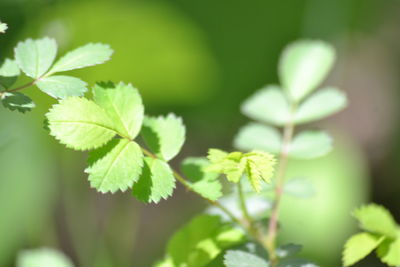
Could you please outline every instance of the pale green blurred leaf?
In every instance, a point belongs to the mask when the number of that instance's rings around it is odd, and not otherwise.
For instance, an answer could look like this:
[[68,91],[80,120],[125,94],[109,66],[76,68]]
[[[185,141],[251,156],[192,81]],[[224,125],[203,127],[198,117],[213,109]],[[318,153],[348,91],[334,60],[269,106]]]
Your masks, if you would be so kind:
[[35,105],[33,101],[27,96],[19,92],[3,92],[1,96],[1,100],[4,107],[9,109],[12,111],[16,110],[23,113],[30,110],[35,107]]
[[130,141],[126,139],[114,139],[105,146],[90,152],[89,160],[89,167],[84,171],[89,174],[89,179],[91,187],[95,188],[100,192],[105,193],[109,192],[113,193],[119,190],[124,191],[131,187],[139,178],[142,171],[143,163],[143,155],[140,146],[133,141]]
[[305,123],[325,118],[345,108],[347,104],[347,98],[345,94],[341,91],[336,88],[325,88],[318,91],[305,100],[299,107],[295,115],[294,123]]
[[7,24],[6,23],[2,23],[0,20],[0,33],[5,33],[5,32],[8,28]]
[[222,186],[218,179],[219,174],[210,172],[205,172],[204,169],[209,163],[207,159],[203,158],[198,158],[190,157],[192,158],[187,158],[183,161],[181,166],[181,170],[187,180],[187,185],[194,191],[206,198],[214,201],[218,199],[222,196]]
[[258,91],[244,102],[241,108],[242,113],[250,118],[255,120],[272,124],[280,126],[285,124],[289,120],[290,116],[290,108],[287,100],[281,88],[275,85],[270,85]]
[[399,266],[400,264],[400,236],[398,236],[394,241],[392,240],[386,240],[381,244],[380,244],[378,248],[377,253],[382,262],[386,263],[390,266]]
[[71,260],[62,253],[56,250],[48,248],[40,248],[42,249],[27,250],[20,252],[17,259],[17,267],[72,267],[74,266]]
[[28,39],[26,41],[18,43],[15,49],[15,58],[17,63],[23,72],[28,76],[35,79],[39,78],[47,72],[53,63],[57,53],[57,45],[54,39],[51,39],[46,37],[46,38],[36,40]]
[[349,266],[354,264],[364,258],[374,250],[384,239],[384,237],[380,237],[367,233],[363,232],[352,236],[350,239],[348,239],[345,245],[343,253],[343,262],[344,266]]
[[296,259],[298,258],[293,259],[289,258],[291,259],[285,259],[281,260],[278,264],[278,267],[318,267],[317,265],[306,260],[302,259]]
[[268,267],[269,265],[267,261],[266,261],[262,258],[254,254],[247,252],[239,250],[228,250],[224,256],[224,263],[226,267]]
[[329,44],[321,41],[309,40],[300,40],[286,47],[281,57],[279,64],[279,76],[284,89],[285,89],[293,101],[298,102],[315,89],[326,77],[334,62],[335,56],[334,48]]
[[58,75],[46,77],[40,79],[36,84],[40,90],[54,98],[60,99],[64,99],[68,97],[75,96],[83,96],[87,90],[86,86],[87,86],[86,82],[74,77]]
[[59,102],[59,104],[54,105],[46,115],[49,124],[50,134],[54,136],[60,143],[64,144],[68,147],[78,150],[85,150],[97,148],[103,145],[116,135],[116,131],[113,123],[106,113],[106,112],[93,102],[84,98],[74,97],[70,97]]
[[235,148],[245,151],[258,150],[264,151],[276,154],[280,152],[282,140],[281,136],[278,130],[272,127],[257,123],[250,123],[240,128],[239,133],[235,136],[234,140],[234,144]]
[[315,195],[315,190],[313,185],[308,179],[299,177],[298,178],[294,178],[290,179],[285,183],[284,188],[284,193],[289,195],[292,196],[300,198],[307,198],[311,197]]
[[276,249],[276,253],[279,258],[285,258],[293,256],[300,252],[302,248],[302,245],[290,243],[281,246]]
[[116,129],[119,134],[120,135],[130,139],[134,139],[140,131],[144,116],[144,107],[138,90],[129,84],[120,83],[116,85],[110,82],[108,83],[99,83],[94,86],[93,91],[93,98],[96,103],[106,111],[106,112],[113,121]]
[[165,162],[159,159],[150,158],[146,156],[144,168],[139,180],[133,187],[133,195],[139,200],[144,202],[151,203],[149,202],[158,203],[162,199],[166,199],[171,196],[175,187],[175,178],[173,173],[169,165]]
[[69,52],[58,60],[51,69],[50,73],[62,72],[86,67],[104,63],[105,61],[109,60],[113,52],[109,45],[98,43],[90,43]]
[[332,147],[332,138],[326,133],[321,131],[311,130],[307,130],[309,131],[304,131],[295,136],[292,142],[290,147],[289,156],[294,158],[301,159],[310,159],[320,157],[325,155],[331,151]]
[[181,118],[171,113],[166,116],[152,117],[146,116],[143,125],[141,133],[147,146],[151,149],[151,151],[164,160],[168,161],[175,157],[179,152],[185,140],[185,126],[184,126]]
[[7,58],[1,63],[0,68],[0,91],[10,88],[16,81],[17,80],[19,75],[20,75],[20,71],[18,66],[15,61]]

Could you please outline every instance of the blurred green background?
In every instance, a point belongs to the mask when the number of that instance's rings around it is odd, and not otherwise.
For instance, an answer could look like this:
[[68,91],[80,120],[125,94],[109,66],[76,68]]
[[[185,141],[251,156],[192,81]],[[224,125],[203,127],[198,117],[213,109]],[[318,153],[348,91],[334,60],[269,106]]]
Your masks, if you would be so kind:
[[[313,161],[291,163],[289,173],[297,175],[304,173],[313,181],[318,193],[311,199],[301,200],[286,198],[284,202],[282,239],[303,243],[305,256],[326,267],[340,266],[340,251],[345,239],[356,230],[350,211],[360,203],[373,201],[387,206],[399,220],[400,189],[399,174],[400,142],[399,107],[400,35],[398,30],[400,5],[396,0],[251,0],[247,1],[221,0],[154,0],[0,0],[0,19],[10,25],[7,34],[0,36],[1,57],[12,56],[12,50],[18,41],[31,37],[51,36],[57,39],[61,53],[89,42],[109,43],[115,51],[111,61],[103,65],[77,71],[73,74],[92,84],[104,80],[132,82],[140,90],[149,114],[173,112],[182,116],[187,127],[187,141],[180,157],[204,155],[210,146],[230,150],[233,136],[247,120],[239,111],[240,102],[265,84],[278,82],[276,66],[280,52],[287,43],[300,38],[319,38],[333,43],[337,49],[339,57],[334,71],[326,83],[339,86],[349,94],[350,107],[335,117],[313,126],[329,128],[336,138],[336,148],[329,156]],[[61,249],[80,267],[146,267],[162,257],[167,240],[177,227],[205,208],[203,201],[178,188],[173,198],[156,205],[138,203],[128,192],[104,195],[91,190],[83,172],[87,155],[65,149],[42,129],[44,114],[54,101],[30,87],[27,91],[39,107],[25,115],[0,108],[0,266],[14,266],[16,253],[21,249],[47,246]],[[358,266],[382,266],[372,257]]]

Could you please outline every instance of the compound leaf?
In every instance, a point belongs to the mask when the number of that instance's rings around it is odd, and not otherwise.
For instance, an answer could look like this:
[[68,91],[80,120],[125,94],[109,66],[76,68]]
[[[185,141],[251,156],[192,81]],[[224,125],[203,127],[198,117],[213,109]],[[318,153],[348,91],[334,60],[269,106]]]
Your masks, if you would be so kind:
[[222,196],[222,186],[218,179],[219,174],[210,172],[205,172],[204,168],[210,164],[206,158],[198,158],[192,157],[190,158],[186,158],[182,163],[181,170],[187,179],[187,185],[194,191],[206,198],[214,201]]
[[89,167],[84,171],[89,174],[89,179],[91,187],[95,188],[100,192],[105,193],[109,192],[113,193],[119,190],[124,191],[131,187],[139,178],[142,171],[143,163],[143,155],[140,146],[134,142],[126,139],[114,139],[105,146],[90,152],[89,157]]
[[291,144],[289,154],[291,157],[301,159],[310,159],[320,157],[325,155],[331,151],[332,147],[332,139],[327,133],[320,131],[314,131],[310,130],[302,132],[296,136]]
[[14,60],[9,59],[5,59],[2,63],[0,67],[0,91],[5,90],[9,88],[15,83],[18,78],[19,74],[20,76],[20,71],[18,66]]
[[59,104],[53,105],[52,109],[46,114],[51,135],[68,147],[78,150],[84,150],[97,148],[103,145],[116,135],[113,122],[111,120],[103,109],[93,102],[84,98],[74,97],[70,97],[59,102]]
[[298,102],[313,90],[323,81],[333,65],[335,57],[335,52],[332,46],[322,41],[306,40],[301,40],[290,45],[284,50],[279,63],[279,76],[284,88],[287,92],[293,101]]
[[344,92],[341,91],[336,88],[326,88],[318,91],[307,99],[300,105],[298,111],[296,112],[294,121],[299,124],[313,121],[325,118],[345,108],[347,104],[347,98]]
[[235,148],[245,151],[259,150],[269,152],[274,154],[278,154],[280,152],[282,140],[280,133],[275,128],[257,123],[249,123],[241,128],[237,134],[234,139],[234,144]]
[[364,232],[352,236],[346,243],[344,248],[343,255],[343,262],[345,266],[350,266],[364,258],[369,254],[383,241],[384,237],[380,237],[373,235],[369,233]]
[[149,203],[150,202],[158,203],[162,199],[166,199],[171,196],[173,191],[175,187],[175,178],[173,173],[170,167],[166,162],[159,159],[154,158],[146,157],[142,175],[138,181],[133,187],[133,194],[138,200]]
[[3,92],[1,95],[1,100],[4,107],[9,109],[12,111],[16,110],[23,113],[30,110],[35,107],[35,105],[33,101],[27,96],[19,92]]
[[28,39],[26,41],[18,43],[15,49],[15,58],[17,63],[23,72],[28,76],[35,79],[39,78],[46,73],[53,63],[57,53],[57,45],[54,39],[51,39],[46,37],[46,38],[36,40]]
[[134,139],[140,131],[144,116],[144,107],[138,90],[129,84],[120,83],[116,85],[110,82],[106,83],[97,83],[92,90],[93,92],[93,98],[96,103],[105,110],[113,121],[118,134],[129,139]]
[[242,113],[252,119],[259,121],[281,126],[285,124],[289,120],[290,116],[290,108],[287,100],[281,88],[275,85],[270,85],[258,91],[244,102],[241,108]]
[[224,263],[226,267],[269,267],[269,265],[267,261],[266,261],[262,258],[254,254],[247,252],[239,250],[228,250],[224,256]]
[[23,251],[18,254],[17,263],[17,267],[42,267],[46,266],[59,267],[73,267],[73,264],[71,260],[67,258],[64,254],[56,250],[47,248],[40,248],[42,249],[26,250]]
[[69,52],[58,60],[54,65],[50,71],[50,73],[60,72],[72,70],[86,67],[104,63],[104,62],[109,60],[113,52],[109,45],[98,43],[90,43],[74,50]]
[[68,76],[57,75],[41,78],[36,84],[40,90],[54,98],[59,99],[64,99],[68,97],[75,96],[83,96],[87,90],[87,86],[86,82],[74,77]]
[[145,142],[154,153],[161,158],[168,161],[175,157],[179,152],[185,140],[185,128],[182,122],[182,119],[171,113],[166,116],[152,117],[146,116],[143,125],[141,133]]

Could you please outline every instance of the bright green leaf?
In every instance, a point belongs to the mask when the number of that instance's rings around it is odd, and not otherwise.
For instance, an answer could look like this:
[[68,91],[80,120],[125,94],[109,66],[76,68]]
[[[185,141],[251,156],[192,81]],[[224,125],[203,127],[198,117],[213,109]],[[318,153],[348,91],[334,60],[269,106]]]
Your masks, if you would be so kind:
[[246,162],[247,160],[246,167],[246,174],[256,192],[260,192],[262,187],[261,182],[263,179],[266,183],[270,183],[274,172],[274,167],[276,162],[274,157],[270,154],[263,152],[253,151],[255,152],[250,152],[245,154]]
[[343,255],[343,263],[346,267],[354,264],[364,258],[374,250],[384,239],[384,237],[378,237],[369,233],[363,232],[352,236],[346,243],[344,248]]
[[3,23],[0,21],[0,33],[5,33],[5,32],[8,28],[7,24]]
[[354,211],[354,215],[360,223],[361,228],[367,231],[392,237],[396,237],[396,223],[388,210],[381,206],[376,204],[369,204],[358,209]]
[[5,59],[0,66],[0,92],[9,88],[15,83],[18,78],[19,74],[20,76],[20,71],[18,66],[14,60],[6,59]]
[[226,267],[268,267],[269,265],[267,261],[266,261],[262,258],[254,254],[247,252],[239,250],[228,250],[224,256],[224,263]]
[[222,196],[222,186],[218,179],[219,174],[210,172],[205,172],[204,169],[209,163],[207,159],[203,158],[186,158],[182,163],[181,170],[187,179],[187,185],[194,191],[206,198],[214,201]]
[[175,157],[179,152],[185,140],[185,128],[182,122],[182,119],[178,117],[173,114],[169,114],[165,117],[161,116],[157,117],[145,117],[141,133],[146,143],[149,147],[156,155],[165,160],[168,161]]
[[274,85],[270,85],[258,91],[244,102],[241,108],[242,113],[252,119],[259,121],[281,126],[285,124],[289,120],[290,116],[290,107],[286,98],[281,88]]
[[143,155],[140,146],[134,142],[126,139],[114,139],[105,146],[90,152],[89,160],[89,167],[84,171],[89,174],[89,180],[92,188],[96,188],[99,192],[105,193],[109,192],[113,193],[119,190],[124,191],[131,187],[139,178],[142,171],[143,163]]
[[333,65],[335,57],[335,52],[332,46],[322,41],[306,40],[302,40],[294,43],[285,48],[279,63],[279,76],[284,88],[295,102],[298,102],[315,89],[325,78]]
[[28,76],[36,79],[39,78],[46,73],[53,63],[57,53],[57,45],[54,39],[51,39],[46,37],[46,38],[36,40],[28,39],[26,41],[18,43],[15,49],[15,58],[17,63],[23,72]]
[[64,254],[56,250],[47,248],[40,248],[42,249],[26,250],[23,251],[18,254],[17,263],[17,267],[73,267],[72,261],[67,258]]
[[27,96],[21,93],[17,92],[4,92],[2,93],[1,94],[1,100],[4,107],[9,109],[13,111],[16,110],[23,113],[30,110],[35,107],[35,105],[33,101]]
[[297,123],[304,123],[322,119],[331,115],[345,108],[347,104],[347,98],[344,92],[341,91],[336,88],[326,88],[318,91],[307,99],[300,105],[295,115],[294,121]]
[[307,198],[311,197],[315,195],[315,190],[313,186],[309,180],[304,178],[298,177],[299,178],[294,178],[290,179],[285,183],[284,188],[284,193],[289,195],[292,196],[300,198]]
[[120,83],[116,85],[110,82],[108,83],[97,83],[93,89],[93,98],[96,103],[106,111],[114,123],[117,131],[120,135],[130,139],[134,139],[140,131],[144,116],[144,107],[138,90],[129,84]]
[[50,73],[62,72],[86,67],[104,63],[104,62],[109,60],[113,52],[109,45],[98,43],[91,43],[86,45],[69,52],[64,56],[59,59],[54,65],[50,71]]
[[272,127],[264,125],[257,123],[249,123],[241,128],[237,134],[234,139],[234,144],[235,148],[245,151],[259,150],[277,154],[280,152],[282,140],[281,136],[278,130]]
[[73,96],[83,96],[87,90],[86,86],[87,86],[86,82],[74,77],[68,76],[55,75],[55,76],[46,77],[39,80],[36,84],[40,90],[54,98],[63,99]]
[[382,262],[386,263],[390,266],[400,266],[400,237],[396,237],[398,238],[393,241],[394,240],[386,240],[381,244],[380,244],[378,248],[377,253]]
[[301,159],[310,159],[320,157],[325,155],[331,151],[332,147],[332,139],[327,133],[320,131],[314,131],[310,130],[306,131],[300,133],[296,136],[291,144],[289,154],[290,157]]
[[116,135],[113,122],[111,120],[103,109],[93,102],[84,98],[74,97],[70,97],[59,102],[59,104],[54,105],[50,111],[46,114],[49,124],[50,134],[54,136],[60,143],[64,144],[68,147],[78,150],[84,150],[97,148],[103,145]]
[[157,159],[146,157],[142,175],[138,181],[133,187],[133,194],[138,200],[149,203],[150,202],[158,203],[162,199],[166,199],[171,196],[175,187],[175,178],[173,173],[169,165],[165,162],[159,159]]

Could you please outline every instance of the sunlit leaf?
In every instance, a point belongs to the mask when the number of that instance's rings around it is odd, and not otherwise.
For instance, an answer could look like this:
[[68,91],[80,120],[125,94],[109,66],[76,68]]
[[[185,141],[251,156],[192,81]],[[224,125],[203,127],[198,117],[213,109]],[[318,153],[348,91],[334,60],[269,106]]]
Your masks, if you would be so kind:
[[247,252],[239,250],[228,250],[224,256],[224,263],[226,267],[269,267],[269,265],[267,261],[266,261],[262,258],[254,254]]
[[16,81],[17,80],[19,75],[20,75],[20,71],[18,66],[14,60],[6,59],[5,59],[0,66],[0,91],[5,90],[11,87]]
[[282,140],[281,136],[278,130],[272,127],[257,123],[249,123],[241,128],[237,134],[234,139],[234,144],[235,148],[245,151],[259,150],[277,154],[280,152]]
[[40,90],[54,98],[60,99],[64,99],[68,97],[75,96],[83,96],[87,90],[87,86],[86,82],[74,77],[69,76],[55,75],[56,76],[45,77],[40,79],[36,84]]
[[27,96],[21,93],[17,92],[3,92],[1,95],[1,99],[3,106],[13,111],[15,110],[19,111],[23,113],[30,110],[35,107],[35,105],[33,101]]
[[332,139],[326,132],[309,130],[308,131],[304,131],[300,133],[296,136],[291,144],[289,154],[290,157],[301,159],[310,159],[320,157],[325,155],[331,151],[332,147]]
[[374,250],[384,239],[384,237],[376,236],[366,232],[354,235],[346,242],[343,253],[343,262],[345,266],[349,266],[354,264],[364,258]]
[[2,23],[0,20],[0,33],[5,33],[5,32],[8,28],[7,24],[6,23]]
[[67,258],[64,254],[56,250],[47,248],[40,248],[42,249],[26,250],[23,251],[18,254],[17,263],[17,267],[73,267],[73,264],[71,260]]
[[394,240],[386,240],[381,244],[380,244],[378,248],[377,253],[382,262],[386,263],[390,266],[400,266],[400,236],[399,236]]

